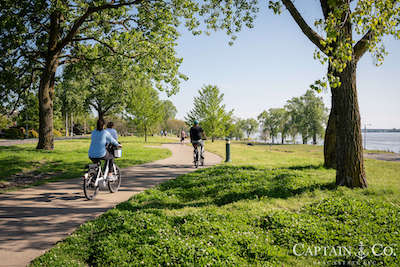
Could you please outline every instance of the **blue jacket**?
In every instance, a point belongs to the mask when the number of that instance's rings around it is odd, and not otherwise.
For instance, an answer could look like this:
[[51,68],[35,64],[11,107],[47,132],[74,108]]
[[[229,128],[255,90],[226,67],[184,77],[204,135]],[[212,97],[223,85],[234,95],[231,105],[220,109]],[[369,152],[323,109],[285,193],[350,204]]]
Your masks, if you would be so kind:
[[118,136],[117,131],[113,128],[107,128],[104,130],[108,131],[115,140],[118,141]]
[[116,146],[120,145],[119,144],[110,134],[108,131],[104,130],[100,131],[96,130],[94,130],[91,135],[91,142],[88,154],[90,159],[91,158],[101,158],[105,156],[106,154],[106,144],[110,143]]

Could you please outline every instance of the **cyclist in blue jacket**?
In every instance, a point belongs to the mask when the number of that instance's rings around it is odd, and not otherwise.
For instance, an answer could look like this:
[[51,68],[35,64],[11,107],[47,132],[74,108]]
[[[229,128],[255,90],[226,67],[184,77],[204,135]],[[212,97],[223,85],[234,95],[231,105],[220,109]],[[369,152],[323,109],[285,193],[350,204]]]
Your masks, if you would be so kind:
[[108,131],[104,130],[104,125],[105,123],[103,119],[98,119],[96,129],[92,131],[91,138],[91,142],[88,154],[90,159],[95,163],[101,160],[105,160],[111,163],[109,167],[110,171],[110,174],[112,174],[112,170],[111,166],[113,166],[114,162],[114,156],[106,148],[106,144],[111,144],[115,146],[121,146],[111,135]]

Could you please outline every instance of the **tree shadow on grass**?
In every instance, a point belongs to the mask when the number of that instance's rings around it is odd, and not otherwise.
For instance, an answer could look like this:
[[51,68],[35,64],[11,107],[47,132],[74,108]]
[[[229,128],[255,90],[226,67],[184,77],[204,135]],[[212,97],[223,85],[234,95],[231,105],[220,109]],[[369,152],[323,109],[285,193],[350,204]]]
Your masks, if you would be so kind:
[[[336,187],[335,182],[323,183],[317,183],[303,186],[299,187],[291,187],[289,183],[280,182],[278,183],[274,183],[269,187],[263,187],[248,191],[242,192],[233,192],[226,194],[219,198],[215,199],[214,203],[219,206],[221,206],[235,202],[243,200],[249,200],[264,197],[286,199],[302,194],[306,192],[312,192],[316,190],[334,190]],[[281,181],[285,181],[285,177],[280,177]]]
[[317,180],[313,177],[295,170],[302,169],[319,168],[319,166],[309,166],[292,167],[294,170],[282,169],[263,169],[250,166],[236,167],[238,166],[219,166],[208,169],[201,170],[181,176],[176,179],[167,181],[157,187],[157,192],[152,192],[147,196],[136,201],[132,201],[121,204],[117,208],[123,210],[152,212],[156,210],[166,209],[171,210],[189,207],[203,207],[213,205],[221,206],[243,200],[257,199],[263,197],[285,199],[308,192],[312,192],[318,190],[333,190],[336,188],[335,181]]
[[287,167],[286,169],[295,170],[309,170],[314,169],[314,170],[318,169],[322,169],[324,168],[322,162],[321,164],[317,164],[303,165],[299,165]]

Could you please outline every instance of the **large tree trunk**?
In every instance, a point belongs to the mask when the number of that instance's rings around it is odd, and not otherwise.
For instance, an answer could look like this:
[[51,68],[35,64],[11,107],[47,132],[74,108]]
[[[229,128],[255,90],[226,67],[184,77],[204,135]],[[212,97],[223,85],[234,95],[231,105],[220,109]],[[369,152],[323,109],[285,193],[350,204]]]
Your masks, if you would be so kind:
[[[329,116],[325,133],[324,142],[324,168],[332,168],[336,169],[336,113],[337,113],[335,104],[333,98],[334,92],[332,91],[338,89],[330,85],[332,95],[331,102],[331,110]],[[339,74],[333,72],[331,64],[329,64],[328,69],[328,74],[332,74],[337,77]]]
[[[336,169],[336,108],[332,97],[331,105],[331,109],[325,133],[324,142],[324,167],[327,168],[332,168]],[[335,90],[335,88],[331,88],[331,90]],[[333,91],[332,94],[333,96]]]
[[38,99],[39,97],[39,141],[37,145],[37,149],[53,150],[54,146],[53,125],[53,107],[54,89],[55,75],[59,62],[58,60],[60,53],[57,48],[57,43],[60,31],[60,23],[61,13],[58,11],[54,11],[50,18],[50,27],[48,47],[45,66],[40,81]]
[[281,138],[281,144],[284,144],[285,138],[285,137],[282,133]]
[[358,187],[365,188],[367,185],[363,162],[363,155],[361,129],[359,108],[357,99],[356,80],[356,63],[352,61],[348,65],[339,75],[342,85],[333,91],[333,98],[336,109],[336,155],[337,161],[336,184],[346,186],[351,188]]

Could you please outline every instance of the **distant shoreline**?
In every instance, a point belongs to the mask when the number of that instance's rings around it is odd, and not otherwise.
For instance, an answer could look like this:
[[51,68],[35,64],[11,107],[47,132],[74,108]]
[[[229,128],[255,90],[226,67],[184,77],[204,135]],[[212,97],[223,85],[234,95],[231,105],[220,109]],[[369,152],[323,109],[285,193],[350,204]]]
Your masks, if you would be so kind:
[[[392,128],[394,129],[366,129],[366,131],[367,133],[372,132],[377,133],[375,132],[384,133],[395,133],[400,132],[400,129]],[[362,132],[365,133],[365,129],[363,127]]]

